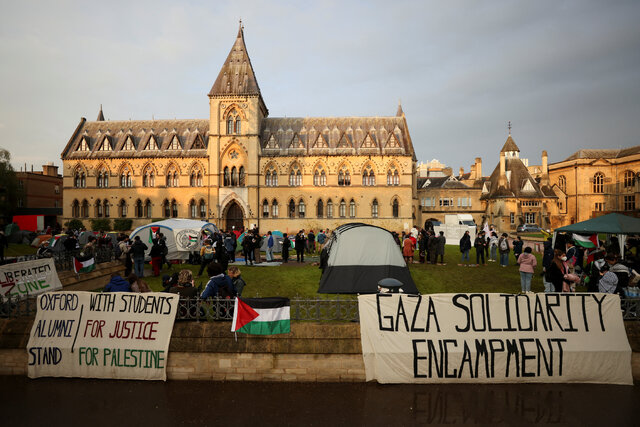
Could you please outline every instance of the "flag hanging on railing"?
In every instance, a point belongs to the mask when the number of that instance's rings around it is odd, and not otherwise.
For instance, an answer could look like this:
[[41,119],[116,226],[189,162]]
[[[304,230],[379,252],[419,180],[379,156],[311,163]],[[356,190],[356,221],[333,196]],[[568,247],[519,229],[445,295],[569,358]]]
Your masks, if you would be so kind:
[[95,268],[95,258],[93,257],[89,259],[80,261],[78,258],[74,257],[74,272],[77,274],[83,273],[87,273],[93,271]]
[[266,335],[290,333],[290,302],[289,298],[275,297],[269,298],[236,298],[234,308],[234,315],[232,323],[231,331],[259,335]]

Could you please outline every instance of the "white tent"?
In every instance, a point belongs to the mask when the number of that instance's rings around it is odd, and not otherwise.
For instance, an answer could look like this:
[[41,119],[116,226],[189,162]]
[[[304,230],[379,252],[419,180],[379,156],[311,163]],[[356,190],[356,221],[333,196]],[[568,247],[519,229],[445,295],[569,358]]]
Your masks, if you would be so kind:
[[219,231],[214,224],[203,221],[188,219],[168,219],[138,227],[131,233],[130,238],[133,240],[136,235],[140,236],[141,241],[148,245],[147,256],[151,249],[150,238],[152,233],[159,232],[165,234],[168,250],[167,259],[174,259],[185,260],[189,258],[190,252],[199,251],[201,247],[200,237],[203,230],[208,234],[212,234]]
[[402,289],[404,293],[418,294],[418,291],[402,255],[401,251],[390,232],[380,227],[359,223],[349,223],[336,228],[321,253],[321,267],[323,271],[320,282],[318,293],[377,293],[378,281],[387,278],[393,278],[403,283]]

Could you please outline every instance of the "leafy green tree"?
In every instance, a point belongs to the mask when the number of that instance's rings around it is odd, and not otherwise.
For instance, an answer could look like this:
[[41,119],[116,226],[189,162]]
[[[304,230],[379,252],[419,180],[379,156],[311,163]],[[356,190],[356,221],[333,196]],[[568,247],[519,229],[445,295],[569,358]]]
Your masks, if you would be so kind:
[[93,231],[111,231],[111,220],[102,218],[100,219],[92,219],[90,220],[91,226]]
[[64,225],[70,229],[75,230],[79,230],[83,228],[84,226],[83,222],[81,220],[77,219],[72,219],[67,222]]
[[11,158],[9,151],[0,148],[0,214],[1,216],[0,221],[10,222],[17,209],[18,201],[22,195],[22,192],[19,186],[19,181],[10,162]]
[[120,218],[118,219],[114,219],[113,228],[116,231],[127,231],[131,230],[132,224],[132,219],[124,219]]

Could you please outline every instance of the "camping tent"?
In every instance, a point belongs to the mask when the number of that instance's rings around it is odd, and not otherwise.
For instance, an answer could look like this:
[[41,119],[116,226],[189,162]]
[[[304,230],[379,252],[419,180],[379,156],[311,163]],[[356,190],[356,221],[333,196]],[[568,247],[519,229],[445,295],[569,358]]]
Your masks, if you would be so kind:
[[[279,253],[282,251],[283,233],[278,230],[274,230],[272,234],[274,240],[273,253]],[[262,242],[260,250],[263,252],[266,252],[268,248],[268,236],[266,233],[262,238]]]
[[219,231],[214,224],[203,221],[187,219],[168,219],[138,227],[131,233],[130,238],[133,240],[137,235],[148,247],[147,256],[151,249],[151,237],[153,233],[160,232],[164,234],[168,250],[167,258],[185,260],[189,258],[190,252],[197,251],[201,248],[200,236],[203,230],[208,234],[212,234]]
[[613,234],[618,236],[620,247],[620,253],[624,255],[624,247],[627,235],[640,234],[640,219],[616,213],[609,214],[559,228],[554,231],[554,243],[557,232],[561,232],[583,234],[592,234],[596,233]]
[[323,271],[320,281],[319,293],[376,293],[378,281],[384,278],[395,278],[403,283],[402,289],[405,293],[419,294],[402,255],[401,251],[390,232],[382,228],[361,223],[349,223],[336,228],[322,251],[321,258],[321,267]]

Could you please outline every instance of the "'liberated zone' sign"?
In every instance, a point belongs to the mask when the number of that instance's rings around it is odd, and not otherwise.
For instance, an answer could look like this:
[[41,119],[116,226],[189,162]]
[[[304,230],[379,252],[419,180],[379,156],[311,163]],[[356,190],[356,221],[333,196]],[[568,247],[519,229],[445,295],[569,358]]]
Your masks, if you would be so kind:
[[27,348],[28,358],[28,377],[33,378],[47,376],[98,378],[166,380],[166,367],[169,344],[180,296],[163,293],[105,293],[83,292],[56,292],[39,295],[37,302],[37,313],[31,332]]
[[358,296],[362,345],[367,381],[376,380],[381,383],[489,382],[567,382],[633,384],[631,368],[631,353],[620,310],[620,300],[617,295],[593,293],[568,294],[444,294],[422,295],[388,294],[364,295]]
[[0,266],[0,295],[4,297],[25,296],[34,295],[54,290],[61,289],[62,285],[57,274],[53,258],[40,259],[9,264]]

